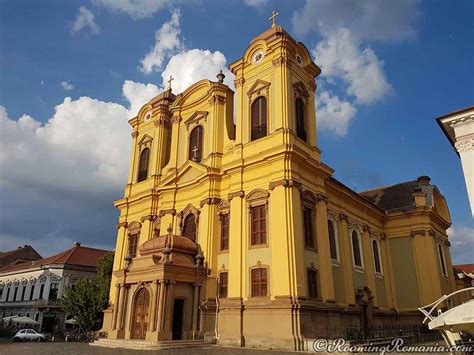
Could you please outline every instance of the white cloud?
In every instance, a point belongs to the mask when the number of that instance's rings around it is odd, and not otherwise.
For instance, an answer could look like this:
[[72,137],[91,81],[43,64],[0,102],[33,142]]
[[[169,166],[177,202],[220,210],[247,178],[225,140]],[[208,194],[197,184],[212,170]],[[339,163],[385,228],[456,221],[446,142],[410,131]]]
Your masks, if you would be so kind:
[[268,0],[244,0],[245,4],[252,7],[259,8],[265,6],[268,2]]
[[320,32],[324,35],[329,35],[343,27],[348,28],[354,36],[366,40],[384,40],[395,41],[411,39],[417,35],[413,25],[419,14],[419,0],[382,0],[378,1],[368,0],[306,0],[305,6],[301,10],[294,12],[292,22],[295,33],[299,35],[315,31]]
[[451,253],[454,265],[455,264],[472,263],[472,250],[474,250],[474,228],[466,226],[451,226],[447,231],[448,236],[451,243]]
[[141,70],[148,75],[155,71],[161,71],[164,60],[168,58],[175,53],[183,49],[184,47],[180,37],[181,30],[180,27],[180,11],[176,9],[172,11],[171,19],[163,24],[159,30],[155,32],[155,45],[145,57],[141,61]]
[[67,91],[75,89],[74,88],[73,84],[72,84],[68,81],[62,81],[61,84],[62,88]]
[[216,82],[216,76],[221,69],[226,77],[223,82],[233,88],[233,74],[227,69],[225,56],[220,51],[210,52],[209,50],[195,49],[191,49],[175,55],[171,58],[165,69],[162,73],[163,83],[164,88],[167,80],[171,74],[175,79],[172,83],[173,92],[178,93],[182,92],[191,85],[202,79],[208,79]]
[[[141,61],[141,70],[147,74],[161,70],[162,82],[161,86],[158,90],[163,90],[168,87],[168,80],[170,76],[173,76],[172,88],[174,93],[179,93],[183,91],[191,85],[202,79],[208,79],[216,82],[216,76],[221,69],[226,76],[225,83],[233,88],[233,74],[227,69],[225,56],[219,51],[212,52],[208,50],[198,49],[186,49],[181,38],[180,19],[180,13],[177,9],[171,12],[171,19],[163,24],[159,30],[155,32],[155,45],[150,52]],[[133,100],[131,111],[136,112],[140,107],[140,102]],[[138,88],[127,86],[127,92],[132,93]],[[149,87],[146,92],[151,93],[156,92],[156,87]],[[170,59],[163,70],[165,60]],[[142,86],[140,90],[146,90]]]
[[124,96],[130,104],[129,113],[129,117],[135,117],[138,113],[141,107],[145,104],[151,99],[159,94],[162,89],[155,85],[150,83],[149,84],[145,84],[134,82],[130,80],[126,80],[123,85],[122,90]]
[[100,34],[100,28],[95,22],[95,17],[93,13],[82,5],[79,9],[79,13],[72,27],[72,32],[77,33],[83,30],[89,29],[92,34]]
[[93,0],[93,4],[102,6],[112,11],[116,11],[125,13],[135,19],[142,19],[150,17],[154,15],[158,11],[166,7],[174,6],[183,1],[172,0],[174,1],[168,0]]
[[342,80],[347,84],[347,93],[355,97],[358,103],[369,104],[379,100],[391,91],[391,87],[387,80],[386,76],[383,69],[383,63],[371,48],[362,48],[361,43],[355,38],[351,34],[349,30],[343,28],[319,42],[313,50],[313,55],[317,64],[321,66],[323,78]]
[[72,193],[93,194],[109,193],[124,185],[126,181],[130,143],[129,134],[130,128],[127,122],[127,109],[119,104],[100,101],[87,97],[82,97],[76,100],[66,97],[63,102],[55,107],[55,113],[45,125],[25,114],[16,121],[9,118],[4,107],[0,106],[0,163],[2,167],[0,177],[0,187],[36,190],[39,194],[51,191],[66,191]]
[[324,91],[316,97],[317,113],[317,118],[318,128],[332,132],[337,135],[342,136],[346,135],[348,130],[349,124],[356,114],[357,110],[351,102],[341,100],[338,96],[332,95],[328,91]]

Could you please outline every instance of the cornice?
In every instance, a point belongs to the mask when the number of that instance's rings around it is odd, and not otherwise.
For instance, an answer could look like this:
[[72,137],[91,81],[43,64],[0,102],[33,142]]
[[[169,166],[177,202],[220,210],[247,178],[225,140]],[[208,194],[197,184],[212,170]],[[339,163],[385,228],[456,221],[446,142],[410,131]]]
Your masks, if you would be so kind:
[[471,150],[474,150],[474,138],[467,138],[469,139],[465,139],[458,141],[454,144],[456,149],[458,152],[459,153]]
[[245,197],[245,192],[243,190],[239,190],[241,191],[232,192],[228,194],[228,201],[230,202],[234,197],[238,197],[243,198]]

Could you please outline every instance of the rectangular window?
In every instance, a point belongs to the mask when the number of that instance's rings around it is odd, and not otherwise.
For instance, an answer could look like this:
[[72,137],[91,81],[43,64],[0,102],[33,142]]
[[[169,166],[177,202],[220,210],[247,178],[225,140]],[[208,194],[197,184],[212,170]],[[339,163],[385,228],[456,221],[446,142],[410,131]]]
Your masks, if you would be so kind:
[[31,284],[30,291],[30,295],[29,300],[33,300],[33,297],[35,288],[35,284]]
[[253,269],[251,272],[251,296],[254,297],[266,297],[268,293],[267,284],[267,269],[265,268],[256,268],[258,269]]
[[136,256],[138,240],[138,235],[136,234],[129,236],[129,256],[133,257],[132,258]]
[[311,209],[307,207],[303,207],[304,227],[305,247],[314,249],[313,223],[312,220],[313,213],[312,209]]
[[48,299],[52,300],[57,299],[58,294],[59,284],[57,283],[52,283],[50,287],[49,297]]
[[228,250],[229,248],[229,222],[230,218],[228,213],[221,215],[221,232],[220,249],[221,251]]
[[266,205],[255,206],[250,208],[251,230],[251,246],[265,244],[267,243],[266,232]]
[[21,301],[23,301],[25,297],[25,294],[27,285],[25,283],[22,287],[22,290]]
[[43,297],[43,296],[45,284],[41,284],[40,289],[39,297],[37,298],[42,299]]
[[225,298],[227,297],[228,287],[228,272],[221,272],[219,275],[219,297],[221,298]]
[[318,298],[317,276],[317,271],[311,269],[307,271],[308,281],[308,293],[310,298]]

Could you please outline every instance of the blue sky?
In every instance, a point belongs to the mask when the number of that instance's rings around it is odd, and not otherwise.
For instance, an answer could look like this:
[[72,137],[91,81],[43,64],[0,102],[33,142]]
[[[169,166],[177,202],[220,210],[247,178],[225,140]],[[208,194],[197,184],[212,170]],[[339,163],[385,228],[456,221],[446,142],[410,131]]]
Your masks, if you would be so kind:
[[[281,13],[276,22],[306,45],[323,71],[318,81],[318,137],[323,161],[335,169],[335,177],[358,191],[413,179],[421,175],[429,175],[447,199],[452,217],[452,254],[455,262],[473,262],[470,252],[474,247],[474,227],[459,159],[436,123],[436,117],[473,104],[474,6],[473,1],[371,1],[365,0],[273,1],[257,0],[235,1],[173,1],[154,0],[28,1],[2,1],[0,7],[0,249],[12,248],[20,244],[31,244],[45,255],[68,248],[76,239],[88,245],[113,248],[117,213],[111,202],[121,196],[128,168],[130,137],[126,120],[134,115],[138,107],[159,92],[163,86],[163,76],[174,75],[174,91],[182,91],[188,84],[205,77],[214,79],[219,69],[239,58],[252,38],[270,27],[268,17],[274,8]],[[226,70],[228,84],[232,85],[231,75]]]

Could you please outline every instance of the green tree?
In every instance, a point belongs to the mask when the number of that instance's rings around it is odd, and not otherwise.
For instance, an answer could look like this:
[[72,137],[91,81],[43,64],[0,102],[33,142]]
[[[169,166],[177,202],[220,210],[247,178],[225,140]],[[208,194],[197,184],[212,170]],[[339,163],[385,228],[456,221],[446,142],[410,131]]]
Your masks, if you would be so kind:
[[100,329],[103,311],[109,306],[108,298],[112,272],[114,253],[108,253],[98,260],[97,273],[95,277],[90,279],[80,279],[75,283],[73,288],[67,288],[64,293],[61,299],[61,306],[64,312],[74,317],[80,329],[85,330],[95,330]]

